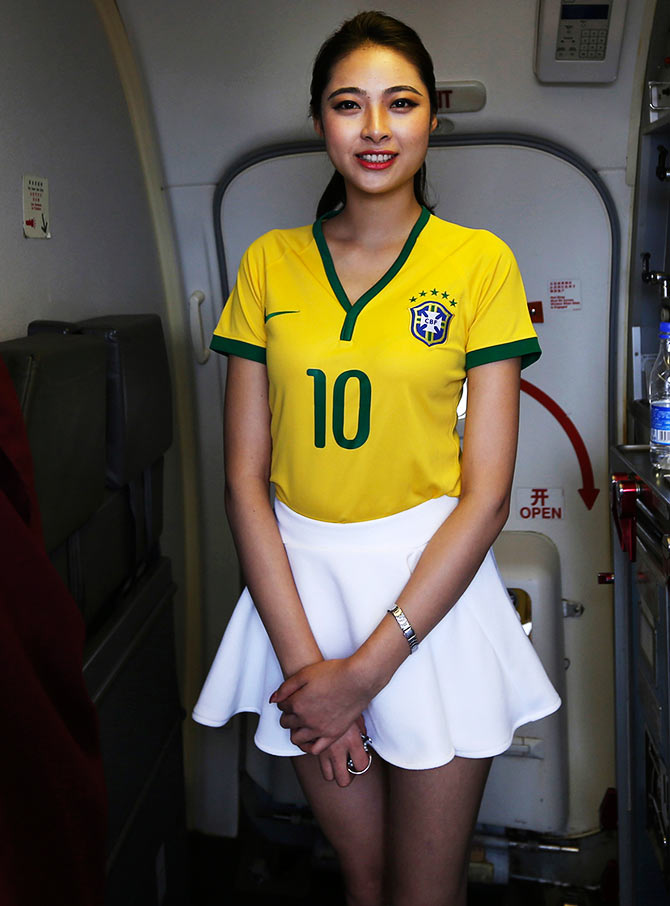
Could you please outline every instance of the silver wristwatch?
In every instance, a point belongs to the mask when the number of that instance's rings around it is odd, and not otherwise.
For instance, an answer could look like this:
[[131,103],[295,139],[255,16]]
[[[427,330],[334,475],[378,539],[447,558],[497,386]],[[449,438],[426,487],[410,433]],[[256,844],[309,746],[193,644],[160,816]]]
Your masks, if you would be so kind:
[[395,608],[389,609],[388,613],[392,614],[396,620],[407,641],[410,648],[410,654],[412,654],[419,648],[419,641],[409,621],[400,607],[396,604]]

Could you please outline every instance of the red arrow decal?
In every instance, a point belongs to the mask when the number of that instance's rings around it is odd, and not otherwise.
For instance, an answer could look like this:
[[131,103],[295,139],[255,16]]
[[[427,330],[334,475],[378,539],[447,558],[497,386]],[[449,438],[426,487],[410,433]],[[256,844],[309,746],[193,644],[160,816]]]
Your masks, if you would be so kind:
[[594,479],[592,467],[589,455],[583,440],[576,426],[566,413],[556,402],[540,389],[521,378],[521,390],[527,393],[547,409],[556,419],[566,432],[574,448],[580,467],[583,487],[577,490],[589,511],[593,506],[601,490],[594,487]]

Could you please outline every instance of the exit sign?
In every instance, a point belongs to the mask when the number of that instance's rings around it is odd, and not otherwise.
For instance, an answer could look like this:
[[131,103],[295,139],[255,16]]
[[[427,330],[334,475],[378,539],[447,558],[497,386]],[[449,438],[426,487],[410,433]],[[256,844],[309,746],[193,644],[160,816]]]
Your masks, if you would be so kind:
[[486,102],[486,88],[482,82],[475,80],[469,81],[439,82],[436,85],[438,103],[437,115],[441,116],[464,112],[475,112],[482,109]]

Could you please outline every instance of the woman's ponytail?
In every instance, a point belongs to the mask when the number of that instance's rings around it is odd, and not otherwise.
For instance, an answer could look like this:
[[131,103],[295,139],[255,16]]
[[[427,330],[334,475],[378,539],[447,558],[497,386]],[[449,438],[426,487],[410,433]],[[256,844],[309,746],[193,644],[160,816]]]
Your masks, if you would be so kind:
[[317,219],[324,214],[344,206],[346,199],[346,191],[344,181],[342,176],[336,169],[331,178],[318,203],[316,214]]

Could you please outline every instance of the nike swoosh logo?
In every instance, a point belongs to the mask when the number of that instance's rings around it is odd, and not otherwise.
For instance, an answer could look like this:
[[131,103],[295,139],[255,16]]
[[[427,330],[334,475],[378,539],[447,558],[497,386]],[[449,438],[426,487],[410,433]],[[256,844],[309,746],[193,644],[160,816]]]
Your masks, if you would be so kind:
[[278,311],[270,313],[265,315],[265,323],[272,318],[281,315],[295,313],[299,313],[299,310],[287,310],[283,311]]

